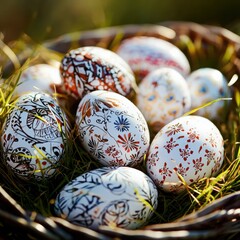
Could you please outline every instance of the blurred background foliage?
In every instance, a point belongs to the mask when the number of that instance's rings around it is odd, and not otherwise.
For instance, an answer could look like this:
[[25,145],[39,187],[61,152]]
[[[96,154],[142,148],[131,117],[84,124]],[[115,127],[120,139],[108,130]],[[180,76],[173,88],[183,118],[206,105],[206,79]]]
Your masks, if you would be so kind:
[[85,30],[117,25],[127,24],[160,23],[166,21],[191,21],[203,24],[211,24],[225,27],[239,34],[240,30],[239,24],[240,20],[240,0],[146,0],[0,0],[0,31],[4,34],[6,42],[16,39],[24,32],[34,40],[38,42],[53,38],[65,33]]

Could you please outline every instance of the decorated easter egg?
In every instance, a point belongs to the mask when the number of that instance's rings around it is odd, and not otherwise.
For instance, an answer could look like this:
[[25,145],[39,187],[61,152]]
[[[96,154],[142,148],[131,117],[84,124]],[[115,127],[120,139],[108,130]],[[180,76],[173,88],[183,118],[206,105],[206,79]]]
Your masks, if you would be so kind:
[[138,80],[140,80],[152,71],[157,69],[161,67],[169,67],[173,68],[178,71],[184,76],[188,75],[190,71],[190,65],[185,55],[181,50],[171,43],[164,40],[153,37],[139,36],[124,40],[120,45],[116,51],[116,53],[124,59],[129,65],[135,74]]
[[179,176],[183,178],[185,183],[188,185],[201,179],[202,178],[216,175],[222,164],[224,157],[224,152],[223,139],[221,134],[217,127],[209,120],[200,116],[185,116],[176,119],[163,127],[158,133],[153,140],[150,147],[147,159],[147,171],[149,175],[154,181],[158,187],[166,191],[173,192],[177,192],[184,189],[184,185]]
[[30,92],[44,92],[50,94],[52,94],[56,92],[56,87],[62,84],[62,80],[60,75],[59,68],[56,67],[48,64],[37,64],[29,67],[25,69],[22,73],[18,82],[18,84],[14,90],[14,94],[17,96],[21,96],[23,94]]
[[27,179],[33,177],[37,179],[46,178],[52,176],[58,166],[63,155],[67,131],[66,118],[64,114],[54,99],[47,94],[35,92],[22,95],[17,101],[14,107],[7,117],[3,129],[1,137],[1,141],[5,160],[7,164],[17,176]]
[[[231,95],[227,80],[224,76],[219,70],[211,68],[201,68],[194,71],[190,74],[186,80],[189,86],[190,91],[191,95],[192,109],[200,107],[203,105],[208,103],[219,98],[223,98],[230,97]],[[222,119],[222,113],[225,108],[227,101],[219,101],[207,106],[202,108],[197,111],[196,114],[206,117],[210,119]]]
[[161,127],[165,125],[174,119],[179,117],[190,109],[191,103],[191,98],[189,89],[185,79],[184,79],[180,73],[173,69],[164,67],[153,71],[146,76],[139,84],[139,89],[138,93],[136,97],[136,104],[137,106],[143,114],[149,125],[155,131],[159,131]]
[[115,53],[109,50],[102,48],[93,46],[91,47],[83,47],[76,49],[72,50],[66,54],[62,60],[60,68],[61,75],[63,79],[66,92],[71,95],[78,99],[82,98],[86,93],[96,90],[104,90],[116,92],[124,96],[129,96],[132,90],[135,85],[135,80],[133,72],[125,61]]
[[71,223],[84,226],[92,229],[96,229],[100,226],[118,227],[128,229],[136,229],[146,224],[156,209],[158,204],[158,194],[157,189],[152,180],[144,173],[136,169],[128,167],[104,167],[102,168],[96,169],[83,174],[73,180],[66,185],[56,197],[55,206],[55,213],[59,216],[66,218]]
[[122,166],[132,166],[136,165],[142,161],[148,149],[150,139],[148,126],[142,114],[136,106],[129,100],[125,97],[117,93],[101,90],[97,90],[87,94],[79,103],[76,115],[76,125],[80,140],[87,151],[89,152],[92,157],[105,166],[113,165]]

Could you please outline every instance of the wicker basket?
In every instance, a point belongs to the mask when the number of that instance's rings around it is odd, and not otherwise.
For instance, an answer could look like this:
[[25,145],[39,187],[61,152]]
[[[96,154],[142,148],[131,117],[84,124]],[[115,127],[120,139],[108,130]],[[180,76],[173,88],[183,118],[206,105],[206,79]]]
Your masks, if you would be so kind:
[[[185,216],[171,223],[157,224],[150,225],[138,230],[113,229],[108,227],[101,227],[96,231],[74,225],[62,219],[55,217],[45,217],[38,213],[23,209],[1,186],[0,188],[0,239],[49,239],[53,240],[58,239],[123,239],[165,239],[240,239],[240,192],[236,191],[209,204],[200,210]],[[46,42],[42,45],[46,48],[60,53],[64,53],[73,48],[89,45],[95,45],[111,49],[113,49],[116,43],[126,38],[134,36],[154,36],[168,41],[179,47],[186,55],[190,62],[192,69],[202,66],[213,66],[219,69],[230,79],[235,74],[240,75],[240,37],[229,31],[220,27],[212,26],[205,26],[189,22],[166,22],[159,25],[132,25],[115,27],[64,35],[57,39]],[[28,57],[30,53],[29,48],[18,56],[21,63]],[[5,72],[11,71],[13,65],[10,63],[5,66]],[[239,89],[239,81],[233,86]]]

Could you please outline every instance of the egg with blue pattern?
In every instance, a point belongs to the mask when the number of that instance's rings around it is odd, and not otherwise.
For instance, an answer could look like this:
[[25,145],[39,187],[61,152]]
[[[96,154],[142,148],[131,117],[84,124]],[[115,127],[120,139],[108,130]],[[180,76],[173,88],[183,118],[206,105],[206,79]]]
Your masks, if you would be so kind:
[[136,229],[146,224],[153,214],[157,207],[158,203],[158,192],[156,187],[152,180],[144,173],[136,169],[128,167],[103,167],[85,173],[74,179],[65,186],[56,197],[54,208],[56,214],[74,224],[84,226],[93,229],[98,229],[99,226],[117,227],[127,229]]
[[[227,98],[231,96],[231,92],[226,78],[219,70],[212,68],[201,68],[194,71],[186,78],[190,91],[191,95],[192,109],[200,107],[204,105],[220,98]],[[196,114],[202,116],[206,117],[213,120],[222,119],[222,113],[229,103],[226,101],[219,101],[207,106],[205,106],[197,111]]]
[[139,85],[139,90],[136,97],[136,106],[140,109],[152,130],[156,132],[163,126],[168,123],[172,120],[182,115],[190,109],[191,103],[190,91],[186,82],[182,75],[175,70],[171,68],[161,68],[151,72],[143,79]]

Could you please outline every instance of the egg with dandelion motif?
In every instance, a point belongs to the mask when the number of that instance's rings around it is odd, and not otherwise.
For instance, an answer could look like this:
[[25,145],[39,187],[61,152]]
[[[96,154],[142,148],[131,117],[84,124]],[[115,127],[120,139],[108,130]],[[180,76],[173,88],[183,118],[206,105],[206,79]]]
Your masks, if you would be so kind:
[[[191,95],[192,109],[200,107],[204,105],[220,98],[227,98],[231,96],[231,92],[228,86],[228,82],[224,75],[220,71],[216,69],[210,68],[201,68],[194,71],[186,78],[189,88]],[[196,114],[206,117],[213,120],[222,119],[224,111],[229,103],[226,101],[219,101],[215,102],[208,106],[205,106],[197,111]]]
[[71,50],[67,53],[62,60],[60,68],[61,75],[64,82],[64,87],[66,92],[71,95],[77,99],[81,99],[86,93],[96,90],[104,90],[116,92],[122,95],[127,97],[131,94],[134,87],[136,83],[135,82],[134,74],[126,62],[119,56],[115,53],[109,50],[103,48],[92,46],[87,46]]
[[6,165],[10,167],[14,174],[25,179],[29,179],[33,177],[38,180],[52,176],[58,168],[65,149],[66,136],[68,131],[67,118],[54,99],[47,94],[36,92],[30,92],[32,93],[25,94],[18,98],[12,110],[7,116],[7,118],[3,126],[1,137],[1,143],[2,145],[4,158]]
[[148,126],[144,117],[137,107],[129,100],[125,97],[117,93],[99,90],[88,93],[81,101],[78,106],[75,123],[80,140],[84,147],[95,160],[106,166],[112,165],[123,166],[134,166],[140,163],[143,159],[148,150],[150,138]]
[[91,229],[98,229],[99,226],[117,227],[127,229],[136,229],[146,224],[152,216],[158,205],[158,194],[156,186],[148,176],[142,172],[136,169],[128,167],[104,167],[84,173],[67,184],[60,192],[57,196],[55,201],[54,208],[56,215],[65,219],[74,224],[84,226]]
[[189,185],[203,178],[214,176],[218,173],[223,162],[224,156],[224,144],[222,135],[216,126],[209,119],[199,116],[184,116],[174,120],[163,127],[154,138],[150,146],[147,159],[147,172],[159,188],[169,192],[178,192],[184,189],[186,185]]
[[138,37],[129,38],[123,41],[119,46],[115,52],[126,61],[129,65],[133,71],[138,81],[140,81],[148,74],[152,71],[157,69],[161,67],[168,67],[173,68],[178,71],[185,77],[190,73],[190,65],[187,58],[181,50],[171,43],[164,40],[153,37],[141,36],[136,36]]
[[56,92],[57,87],[61,85],[62,84],[62,80],[60,75],[59,68],[56,67],[49,64],[38,64],[30,66],[24,70],[23,71],[19,79],[18,84],[14,90],[14,95],[16,96],[20,96],[25,93],[38,91],[39,92],[44,92],[51,95],[52,94]]
[[174,119],[181,116],[186,112],[190,110],[191,104],[191,97],[189,89],[186,81],[180,73],[175,70],[171,68],[160,68],[155,70],[150,73],[140,82],[138,92],[136,96],[136,105],[143,114],[146,120],[151,128],[154,132],[158,132],[162,127]]

